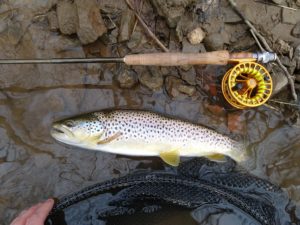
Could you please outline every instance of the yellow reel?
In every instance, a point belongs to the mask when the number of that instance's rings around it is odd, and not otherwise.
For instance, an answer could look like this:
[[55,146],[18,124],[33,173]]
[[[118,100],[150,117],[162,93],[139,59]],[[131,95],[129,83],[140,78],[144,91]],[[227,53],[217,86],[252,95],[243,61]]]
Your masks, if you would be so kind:
[[261,65],[257,63],[253,62],[241,62],[228,71],[225,75],[222,80],[222,91],[224,96],[228,103],[234,107],[239,109],[243,109],[249,107],[256,107],[261,105],[265,103],[270,97],[272,93],[272,86],[273,86],[271,77],[268,71]]

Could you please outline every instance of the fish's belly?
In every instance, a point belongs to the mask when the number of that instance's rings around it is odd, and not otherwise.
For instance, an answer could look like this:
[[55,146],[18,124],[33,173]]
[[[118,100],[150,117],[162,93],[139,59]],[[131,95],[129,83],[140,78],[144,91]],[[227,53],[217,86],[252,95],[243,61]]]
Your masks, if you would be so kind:
[[176,148],[176,146],[175,145],[158,142],[149,143],[140,141],[115,141],[110,143],[99,146],[99,150],[111,153],[128,155],[133,156],[157,156],[163,151],[170,150]]
[[154,141],[150,142],[133,140],[129,141],[128,140],[124,141],[114,141],[110,143],[99,146],[99,150],[111,153],[127,155],[134,156],[159,156],[163,152],[174,151],[174,150],[178,151],[179,155],[182,156],[188,157],[203,156],[210,155],[214,153],[221,153],[222,150],[216,149],[207,143],[198,143],[189,142],[191,143],[168,142]]

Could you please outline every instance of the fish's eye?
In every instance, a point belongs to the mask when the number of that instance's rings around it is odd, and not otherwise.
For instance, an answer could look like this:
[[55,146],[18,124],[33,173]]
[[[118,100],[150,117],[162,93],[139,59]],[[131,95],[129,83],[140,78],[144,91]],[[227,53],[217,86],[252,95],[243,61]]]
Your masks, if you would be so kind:
[[75,124],[71,121],[66,121],[65,124],[67,127],[73,127],[74,125]]

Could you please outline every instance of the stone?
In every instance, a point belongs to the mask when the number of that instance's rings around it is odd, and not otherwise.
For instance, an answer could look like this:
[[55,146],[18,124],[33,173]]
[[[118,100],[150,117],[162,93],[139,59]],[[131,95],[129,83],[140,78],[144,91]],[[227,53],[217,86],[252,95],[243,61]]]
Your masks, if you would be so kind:
[[207,35],[204,40],[204,44],[206,49],[210,51],[221,50],[223,50],[224,46],[224,41],[222,35],[219,33],[212,33],[208,35]]
[[296,68],[297,64],[296,60],[294,59],[290,59],[289,57],[285,56],[281,56],[280,59],[283,65],[286,66],[289,72],[289,73],[293,74]]
[[282,54],[289,55],[291,55],[293,51],[293,48],[286,42],[281,39],[280,39],[276,41],[276,52],[278,52]]
[[176,77],[172,76],[167,76],[166,81],[166,88],[167,92],[172,98],[185,97],[186,97],[186,95],[190,96],[190,97],[195,95],[196,91],[196,88],[193,86],[184,84],[184,82],[180,79]]
[[135,16],[132,10],[128,9],[124,11],[123,12],[121,18],[120,27],[119,31],[118,42],[128,41],[130,38],[131,34],[132,34],[135,22]]
[[205,104],[205,106],[208,110],[211,113],[217,116],[223,117],[224,116],[226,111],[225,111],[224,107],[219,106],[221,105]]
[[273,88],[272,95],[275,95],[284,89],[288,84],[288,80],[286,76],[285,75],[282,70],[277,67],[273,67],[270,74],[272,78],[273,82]]
[[293,24],[297,24],[295,23],[300,22],[300,13],[299,13],[297,9],[297,11],[291,10],[284,8],[282,10],[282,23]]
[[96,0],[91,0],[87,1],[83,0],[75,0],[75,3],[77,7],[78,19],[78,21],[77,34],[82,44],[88,44],[93,42],[96,40],[105,33],[107,32],[107,29],[103,20],[101,16],[100,9],[98,5]]
[[53,31],[57,31],[59,29],[59,25],[57,15],[55,11],[51,11],[47,13],[47,17],[50,30]]
[[292,31],[292,35],[297,38],[300,38],[300,22],[298,22],[294,27]]
[[138,78],[139,78],[140,83],[147,87],[151,90],[154,91],[158,91],[162,88],[163,84],[163,78],[162,76],[156,67],[151,67],[153,68],[149,68],[149,70],[146,70],[140,74]]
[[300,83],[300,74],[295,74],[295,78],[296,82]]
[[156,9],[158,14],[166,19],[169,27],[171,28],[175,28],[182,15],[184,14],[185,10],[185,8],[195,2],[195,0],[167,0],[169,1],[161,0],[151,0],[151,2]]
[[108,36],[109,40],[109,43],[112,44],[116,44],[118,42],[117,38],[119,34],[118,29],[119,28],[116,28],[114,29],[110,32]]
[[12,44],[13,45],[17,45],[20,41],[22,38],[24,34],[24,32],[22,28],[20,23],[16,22],[9,25],[8,26],[6,31],[8,43]]
[[185,37],[182,42],[182,52],[187,53],[193,53],[206,52],[206,50],[203,43],[198,44],[196,45],[192,45],[190,42],[189,43]]
[[161,17],[158,17],[155,22],[155,34],[160,41],[167,47],[170,41],[170,29],[167,29],[167,25],[165,20]]
[[189,41],[192,45],[196,45],[201,43],[203,40],[205,36],[205,32],[199,27],[197,28],[196,28],[191,31],[187,34],[187,37]]
[[296,91],[299,92],[300,90],[300,84],[296,83],[295,86]]
[[223,10],[222,11],[224,18],[224,22],[227,23],[238,23],[242,21],[241,17],[235,12],[234,11],[231,7],[225,7],[221,9]]
[[182,84],[181,83],[178,87],[178,89],[180,92],[185,94],[189,96],[193,96],[196,92],[196,88],[193,86]]
[[76,33],[76,28],[78,25],[78,18],[77,14],[76,5],[69,0],[62,0],[58,2],[56,9],[57,16],[59,28],[62,34],[64,34],[68,35]]
[[235,133],[244,133],[246,128],[246,124],[244,123],[242,123],[242,111],[237,111],[239,112],[234,112],[228,113],[227,118],[227,125],[230,132]]
[[298,45],[295,49],[294,51],[293,58],[295,60],[296,64],[296,70],[300,70],[300,45]]
[[129,41],[127,42],[127,46],[132,52],[132,53],[140,47],[147,42],[147,40],[144,35],[141,31],[135,30],[132,34]]
[[194,67],[192,65],[191,68],[189,70],[185,71],[184,68],[180,71],[181,79],[185,81],[189,84],[192,85],[196,85],[196,72]]
[[170,97],[175,98],[180,96],[180,91],[178,89],[179,86],[183,84],[183,81],[180,79],[176,77],[172,76],[168,76],[166,79],[166,86],[165,84],[167,92]]
[[126,88],[126,89],[134,87],[137,83],[138,79],[137,78],[137,74],[132,70],[128,70],[126,69],[117,75],[117,79],[116,79],[118,83],[121,88]]
[[282,5],[286,3],[286,0],[272,0],[272,2],[274,2],[276,4]]

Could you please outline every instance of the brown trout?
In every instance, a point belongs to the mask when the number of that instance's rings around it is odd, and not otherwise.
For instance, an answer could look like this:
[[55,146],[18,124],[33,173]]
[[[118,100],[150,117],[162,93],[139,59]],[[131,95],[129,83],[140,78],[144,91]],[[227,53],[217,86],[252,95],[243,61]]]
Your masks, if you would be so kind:
[[135,110],[113,110],[111,111],[105,110],[103,111],[91,113],[60,121],[54,123],[51,132],[52,136],[57,140],[66,144],[83,148],[130,156],[159,156],[167,163],[174,166],[178,165],[180,161],[180,156],[187,157],[226,155],[238,162],[246,160],[246,153],[243,145],[225,136],[205,127],[177,119],[169,118],[152,112]]

